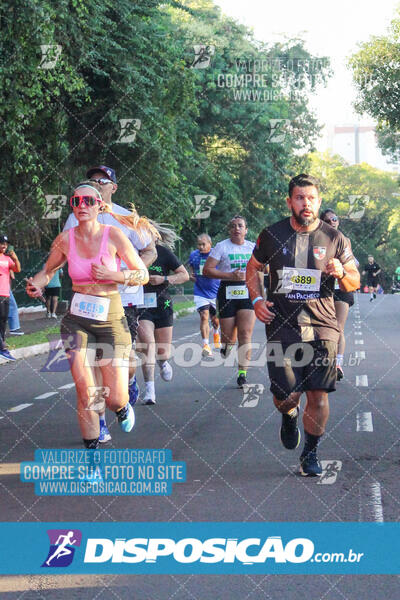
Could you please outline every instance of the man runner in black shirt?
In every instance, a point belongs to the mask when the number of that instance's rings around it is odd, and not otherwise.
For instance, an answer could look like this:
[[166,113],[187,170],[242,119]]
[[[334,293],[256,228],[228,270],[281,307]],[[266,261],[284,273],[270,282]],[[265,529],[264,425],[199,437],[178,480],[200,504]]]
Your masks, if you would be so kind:
[[[324,432],[329,414],[328,393],[335,390],[336,374],[336,351],[339,334],[333,298],[334,280],[338,279],[340,289],[347,292],[357,290],[360,284],[360,277],[350,249],[343,234],[319,220],[318,215],[321,203],[318,180],[308,175],[300,174],[289,182],[289,195],[285,202],[293,215],[262,230],[247,267],[246,280],[257,318],[265,324],[268,343],[268,368],[275,405],[282,414],[282,423],[280,433],[282,444],[288,449],[296,449],[301,441],[298,426],[299,405],[301,393],[306,392],[307,399],[303,415],[305,445],[300,458],[300,468],[302,475],[318,476],[323,472],[316,453],[319,441]],[[266,263],[270,268],[268,300],[264,302],[257,272],[263,272]]]
[[381,273],[381,269],[379,265],[375,261],[373,256],[369,254],[368,258],[368,262],[365,266],[362,275],[367,274],[367,283],[370,295],[370,302],[377,297],[376,296],[377,289],[379,282],[379,274]]

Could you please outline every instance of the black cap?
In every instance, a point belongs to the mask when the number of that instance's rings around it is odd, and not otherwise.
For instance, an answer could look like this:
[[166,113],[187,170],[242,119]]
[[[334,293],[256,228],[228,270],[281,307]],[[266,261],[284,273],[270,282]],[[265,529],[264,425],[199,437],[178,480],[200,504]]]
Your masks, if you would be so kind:
[[0,234],[0,243],[9,243],[8,237],[5,235]]

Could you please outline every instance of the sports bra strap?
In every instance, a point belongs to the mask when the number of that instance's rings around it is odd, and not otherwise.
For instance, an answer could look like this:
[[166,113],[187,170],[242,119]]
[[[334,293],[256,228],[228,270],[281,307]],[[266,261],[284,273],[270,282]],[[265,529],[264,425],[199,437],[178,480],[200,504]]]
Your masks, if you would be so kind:
[[109,237],[110,225],[106,225],[103,234],[101,244],[99,255],[109,254],[108,253],[108,241]]
[[72,253],[75,257],[76,253],[76,248],[75,241],[74,228],[70,228],[68,232],[69,234],[69,247],[68,254]]

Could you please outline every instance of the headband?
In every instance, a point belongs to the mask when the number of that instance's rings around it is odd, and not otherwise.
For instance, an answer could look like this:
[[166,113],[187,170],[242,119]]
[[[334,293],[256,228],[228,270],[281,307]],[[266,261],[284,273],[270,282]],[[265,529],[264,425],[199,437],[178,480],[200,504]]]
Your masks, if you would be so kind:
[[94,187],[88,184],[80,184],[74,189],[76,190],[82,187],[87,187],[93,189],[98,195],[103,202],[103,199],[100,192]]

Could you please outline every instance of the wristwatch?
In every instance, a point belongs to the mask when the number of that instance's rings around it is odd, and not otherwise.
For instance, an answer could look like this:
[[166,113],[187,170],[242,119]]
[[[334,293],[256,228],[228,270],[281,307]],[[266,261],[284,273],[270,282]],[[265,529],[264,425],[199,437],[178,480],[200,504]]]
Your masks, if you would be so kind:
[[168,277],[166,274],[164,277],[164,281],[165,283],[169,283],[168,278]]

